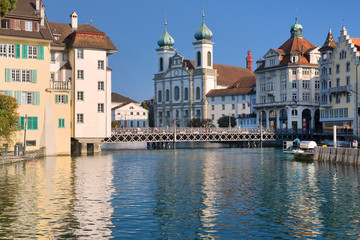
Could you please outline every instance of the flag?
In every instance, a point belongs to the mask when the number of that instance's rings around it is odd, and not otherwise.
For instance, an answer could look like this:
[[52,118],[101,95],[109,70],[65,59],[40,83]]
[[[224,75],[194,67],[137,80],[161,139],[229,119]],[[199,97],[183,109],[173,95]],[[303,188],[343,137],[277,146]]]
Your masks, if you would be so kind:
[[248,107],[252,106],[251,105],[251,103],[249,102],[247,102]]
[[297,104],[297,100],[293,98],[293,100],[295,103],[296,104]]

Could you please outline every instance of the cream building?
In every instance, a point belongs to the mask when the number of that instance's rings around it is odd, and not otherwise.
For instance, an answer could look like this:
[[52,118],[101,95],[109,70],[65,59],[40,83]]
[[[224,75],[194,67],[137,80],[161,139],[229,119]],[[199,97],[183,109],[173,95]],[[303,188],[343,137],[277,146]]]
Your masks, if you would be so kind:
[[70,92],[69,101],[71,109],[71,119],[69,122],[71,129],[72,148],[73,152],[87,153],[89,151],[99,152],[102,138],[111,137],[111,70],[108,66],[108,56],[118,51],[107,35],[103,32],[90,25],[82,25],[78,24],[78,15],[74,11],[70,16],[70,24],[49,22],[50,27],[54,37],[54,41],[51,45],[50,54],[51,61],[50,66],[50,75],[52,86],[59,88],[66,92]]
[[319,107],[319,81],[318,60],[320,56],[318,48],[303,37],[303,27],[297,22],[290,28],[291,35],[289,39],[278,48],[270,49],[264,56],[264,60],[257,61],[256,78],[256,102],[255,109],[257,113],[258,124],[263,124],[264,127],[276,129],[289,129],[305,131],[317,129],[322,126],[319,121],[320,116]]
[[140,106],[140,103],[128,102],[130,103],[124,103],[112,108],[112,121],[116,121],[119,122],[121,127],[130,128],[144,128],[148,127],[148,115],[149,111]]
[[360,51],[360,38],[352,38],[349,36],[345,27],[343,27],[340,33],[340,36],[336,44],[330,29],[324,44],[320,50],[321,54],[321,58],[319,62],[320,66],[320,75],[321,111],[320,118],[325,131],[332,131],[334,125],[338,125],[338,131],[345,133],[352,133],[358,136],[359,134],[359,129],[358,125],[359,121],[358,113],[359,115],[358,106],[359,106],[358,81],[360,77],[358,71]]
[[[0,72],[1,80],[0,89],[16,99],[19,105],[19,123],[21,130],[15,140],[16,143],[23,145],[25,141],[27,151],[36,150],[45,147],[47,155],[64,154],[70,154],[70,111],[69,96],[67,91],[59,91],[50,84],[50,45],[52,41],[52,35],[45,14],[45,9],[41,0],[18,0],[16,4],[16,9],[9,13],[1,19],[0,40]],[[63,104],[58,104],[57,98],[60,93],[62,97]],[[23,137],[26,131],[26,138]]]

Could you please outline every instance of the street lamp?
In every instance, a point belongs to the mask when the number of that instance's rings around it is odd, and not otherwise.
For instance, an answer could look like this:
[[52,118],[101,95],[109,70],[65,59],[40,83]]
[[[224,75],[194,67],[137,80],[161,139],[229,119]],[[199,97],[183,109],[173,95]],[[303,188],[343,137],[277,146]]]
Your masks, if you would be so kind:
[[25,114],[24,121],[24,142],[23,151],[23,155],[25,155],[26,151],[26,138],[27,124],[27,114]]

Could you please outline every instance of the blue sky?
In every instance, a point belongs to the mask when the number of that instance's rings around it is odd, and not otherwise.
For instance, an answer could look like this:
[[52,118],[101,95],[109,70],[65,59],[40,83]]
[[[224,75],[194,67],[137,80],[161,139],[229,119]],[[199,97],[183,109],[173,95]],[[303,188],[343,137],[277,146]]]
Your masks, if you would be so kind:
[[336,41],[344,22],[350,36],[360,38],[360,13],[359,15],[360,1],[356,0],[340,1],[321,1],[317,0],[295,1],[266,1],[260,0],[254,1],[226,0],[188,0],[176,1],[154,0],[135,0],[131,1],[117,0],[98,1],[92,0],[68,0],[56,1],[44,0],[48,20],[53,22],[70,23],[69,15],[74,11],[78,12],[80,25],[92,22],[94,26],[103,31],[110,37],[118,49],[118,52],[109,58],[109,67],[113,69],[112,76],[112,91],[139,101],[151,98],[154,94],[153,76],[157,69],[157,40],[164,31],[164,21],[166,17],[168,24],[168,31],[175,41],[174,46],[185,59],[194,60],[193,44],[195,31],[201,24],[201,17],[203,9],[205,10],[205,23],[213,31],[214,51],[214,63],[245,67],[245,59],[250,48],[255,61],[264,55],[271,48],[277,48],[290,37],[290,28],[297,16],[299,22],[303,27],[303,36],[317,46],[323,45],[330,25]]

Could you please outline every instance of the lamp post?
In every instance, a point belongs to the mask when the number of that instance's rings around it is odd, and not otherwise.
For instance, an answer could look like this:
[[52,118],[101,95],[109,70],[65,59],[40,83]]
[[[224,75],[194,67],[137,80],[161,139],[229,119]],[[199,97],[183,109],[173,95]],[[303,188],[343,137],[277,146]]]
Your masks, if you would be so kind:
[[26,151],[26,139],[27,125],[27,114],[25,114],[24,121],[24,142],[23,151],[23,155],[25,155]]
[[262,111],[260,111],[260,145],[262,149],[262,141],[263,137],[262,128],[263,127],[262,124]]

